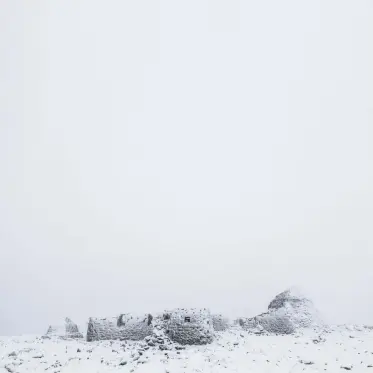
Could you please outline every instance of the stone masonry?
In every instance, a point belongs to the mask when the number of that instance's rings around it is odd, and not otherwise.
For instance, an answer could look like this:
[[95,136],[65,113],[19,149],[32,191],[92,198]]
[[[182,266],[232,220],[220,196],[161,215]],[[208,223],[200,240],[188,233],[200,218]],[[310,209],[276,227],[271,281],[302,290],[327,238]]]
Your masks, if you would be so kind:
[[66,318],[64,323],[63,325],[53,326],[49,326],[46,335],[48,337],[72,338],[76,339],[79,338],[83,338],[83,336],[79,331],[78,327],[71,319],[67,318]]
[[102,319],[90,318],[88,323],[87,336],[87,341],[106,340],[141,340],[152,334],[153,328],[152,319],[154,318],[149,314],[143,316],[137,317],[130,314],[122,314],[118,317],[108,318]]
[[179,308],[165,314],[165,331],[171,340],[182,345],[201,345],[211,343],[214,338],[214,333],[212,317],[208,309],[189,309]]

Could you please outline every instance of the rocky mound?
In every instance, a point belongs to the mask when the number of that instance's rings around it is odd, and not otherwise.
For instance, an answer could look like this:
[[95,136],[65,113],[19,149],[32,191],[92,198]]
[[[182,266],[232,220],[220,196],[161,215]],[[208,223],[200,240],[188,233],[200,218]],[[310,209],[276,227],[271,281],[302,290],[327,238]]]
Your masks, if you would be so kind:
[[311,300],[303,296],[300,292],[295,289],[289,289],[277,295],[270,303],[268,307],[268,312],[262,314],[251,318],[242,318],[238,320],[242,328],[257,334],[265,333],[276,334],[291,334],[298,330],[306,328],[317,328],[324,325],[320,317]]
[[293,288],[294,289],[289,289],[277,295],[270,303],[268,309],[269,313],[281,315],[289,318],[295,329],[318,327],[323,326],[323,323],[319,314],[319,313],[314,306],[312,301],[301,294],[298,290]]
[[83,336],[79,331],[78,326],[71,320],[72,319],[66,318],[64,324],[55,326],[55,325],[49,327],[47,331],[45,336],[48,337],[73,338],[74,339],[80,338],[83,338]]

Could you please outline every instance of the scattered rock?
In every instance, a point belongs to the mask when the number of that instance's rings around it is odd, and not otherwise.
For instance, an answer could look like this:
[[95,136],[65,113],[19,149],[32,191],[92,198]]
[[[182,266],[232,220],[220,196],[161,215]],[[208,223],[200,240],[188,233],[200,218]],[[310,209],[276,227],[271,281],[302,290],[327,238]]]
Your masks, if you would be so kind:
[[34,355],[33,358],[38,359],[42,358],[45,356],[42,354],[36,354],[38,355]]
[[301,363],[305,365],[312,365],[315,363],[313,361],[307,360],[300,360],[300,364]]

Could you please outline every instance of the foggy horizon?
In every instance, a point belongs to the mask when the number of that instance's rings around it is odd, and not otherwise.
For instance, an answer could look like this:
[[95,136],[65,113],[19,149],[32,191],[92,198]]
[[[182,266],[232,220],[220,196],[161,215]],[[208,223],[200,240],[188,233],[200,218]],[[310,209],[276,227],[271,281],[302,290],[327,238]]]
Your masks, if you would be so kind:
[[273,296],[292,286],[298,286],[313,302],[328,323],[373,324],[372,264],[373,260],[373,68],[373,5],[368,0],[292,1],[193,0],[183,3],[161,0],[128,2],[88,0],[18,1],[2,0],[0,16],[0,251],[0,335],[44,333],[50,325],[69,317],[81,326],[91,317],[113,316],[128,312],[153,312],[176,307],[207,307],[230,317],[253,316],[265,310]]

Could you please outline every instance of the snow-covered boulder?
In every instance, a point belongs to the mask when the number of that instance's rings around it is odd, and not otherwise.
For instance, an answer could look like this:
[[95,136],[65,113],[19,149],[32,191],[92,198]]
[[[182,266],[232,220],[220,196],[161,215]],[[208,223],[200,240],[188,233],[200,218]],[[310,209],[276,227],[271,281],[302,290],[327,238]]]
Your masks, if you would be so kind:
[[299,292],[299,290],[293,288],[285,291],[277,295],[270,303],[268,307],[269,313],[288,317],[296,329],[305,328],[320,327],[324,325],[324,324],[319,313],[311,300],[307,298]]
[[214,337],[214,331],[212,318],[208,309],[189,309],[179,308],[165,314],[165,323],[166,333],[172,341],[176,342],[183,345],[201,345],[211,343]]
[[291,334],[298,330],[306,328],[318,328],[324,326],[324,325],[318,312],[315,308],[311,300],[302,295],[297,289],[289,289],[277,295],[270,303],[268,307],[268,312],[262,314],[248,319],[243,318],[239,319],[239,324],[245,329],[257,333],[261,333],[265,332],[273,334]]
[[151,335],[153,330],[153,325],[152,323],[153,317],[149,314],[142,316],[134,316],[130,314],[122,314],[118,317],[100,319],[94,318],[89,318],[87,333],[87,341],[104,340],[133,340],[135,341],[144,339],[147,336]]
[[46,336],[49,337],[72,338],[76,339],[77,338],[83,338],[83,336],[79,331],[78,327],[71,319],[67,318],[66,317],[64,324],[60,325],[53,325],[49,326],[48,331],[47,329]]

